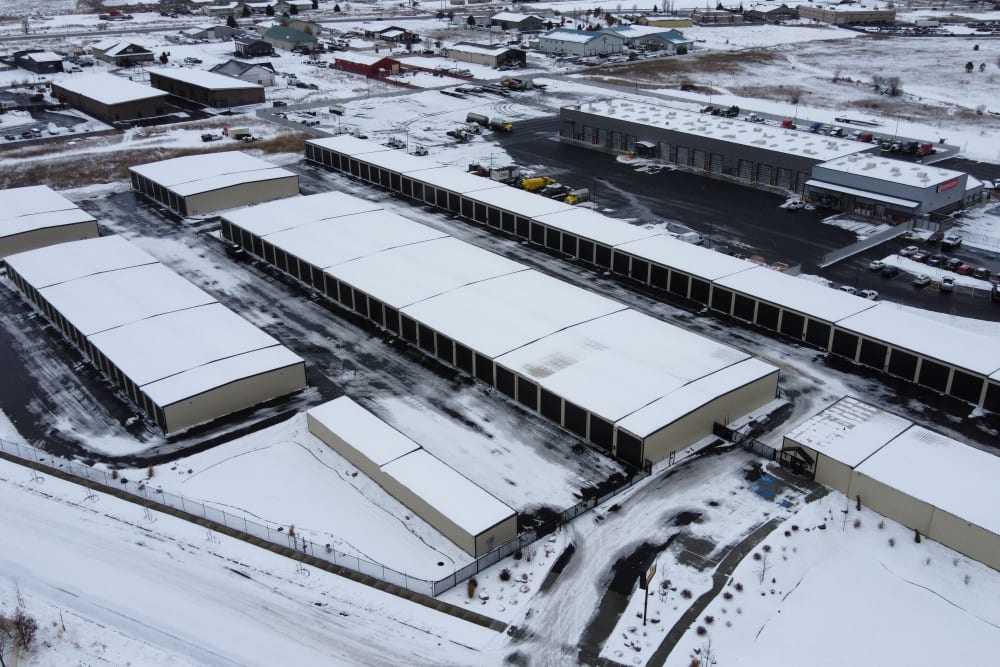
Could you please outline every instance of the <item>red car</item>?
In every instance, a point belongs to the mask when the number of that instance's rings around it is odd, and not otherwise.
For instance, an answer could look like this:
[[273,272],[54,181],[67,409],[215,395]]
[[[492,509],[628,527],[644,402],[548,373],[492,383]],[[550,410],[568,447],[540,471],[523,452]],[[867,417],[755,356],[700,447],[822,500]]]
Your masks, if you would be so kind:
[[967,264],[964,263],[956,269],[956,273],[960,275],[969,275],[973,272],[974,268]]

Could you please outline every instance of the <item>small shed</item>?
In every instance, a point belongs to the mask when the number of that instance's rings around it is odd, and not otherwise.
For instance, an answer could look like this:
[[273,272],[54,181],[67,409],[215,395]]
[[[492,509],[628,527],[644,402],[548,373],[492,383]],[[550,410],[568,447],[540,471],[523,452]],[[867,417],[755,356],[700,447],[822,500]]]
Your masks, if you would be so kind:
[[14,62],[16,66],[38,74],[45,74],[63,72],[63,57],[55,53],[49,51],[35,50],[29,50],[25,51],[20,51],[13,54]]

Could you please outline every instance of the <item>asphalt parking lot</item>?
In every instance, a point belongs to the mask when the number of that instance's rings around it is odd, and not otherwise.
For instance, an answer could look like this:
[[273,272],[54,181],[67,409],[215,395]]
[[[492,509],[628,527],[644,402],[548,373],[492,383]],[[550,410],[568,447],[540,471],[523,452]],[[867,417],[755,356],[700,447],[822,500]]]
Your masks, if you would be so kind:
[[[727,247],[747,255],[761,255],[769,263],[780,262],[800,266],[803,273],[820,275],[838,284],[878,291],[882,298],[930,310],[980,319],[1000,320],[1000,304],[991,303],[988,292],[960,288],[950,295],[933,289],[917,289],[912,284],[912,276],[902,273],[890,279],[868,271],[868,264],[914,242],[902,239],[893,240],[822,270],[817,265],[821,257],[828,252],[852,244],[856,239],[855,233],[820,222],[831,212],[819,210],[791,212],[778,207],[786,200],[783,196],[686,172],[664,168],[644,171],[617,161],[610,155],[558,142],[556,116],[518,122],[514,134],[494,136],[518,165],[531,167],[537,175],[548,175],[573,188],[590,188],[599,210],[640,224],[665,223],[672,231],[689,228],[702,234],[713,248]],[[965,247],[947,253],[973,265],[1000,271],[1000,257],[993,253]]]

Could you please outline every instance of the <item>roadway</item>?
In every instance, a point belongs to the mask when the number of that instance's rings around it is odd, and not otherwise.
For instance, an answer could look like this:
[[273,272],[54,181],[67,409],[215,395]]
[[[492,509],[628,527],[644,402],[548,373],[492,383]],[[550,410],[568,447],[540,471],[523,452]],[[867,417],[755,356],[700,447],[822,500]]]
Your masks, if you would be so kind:
[[[565,185],[592,190],[599,210],[641,224],[662,224],[673,231],[695,230],[703,235],[714,249],[724,246],[746,255],[760,255],[767,261],[801,266],[803,273],[820,275],[836,283],[878,291],[883,298],[921,308],[981,319],[1000,320],[1000,307],[989,300],[988,294],[961,288],[954,294],[944,294],[932,289],[915,289],[905,272],[889,280],[867,270],[868,263],[914,242],[899,238],[822,270],[816,265],[824,254],[855,242],[855,233],[821,222],[830,211],[788,211],[778,207],[786,200],[783,196],[674,169],[647,169],[618,162],[611,155],[558,142],[558,117],[518,121],[513,134],[495,136],[517,165],[543,165],[536,173],[550,175]],[[1000,257],[993,253],[965,247],[947,254],[977,266],[1000,270]]]

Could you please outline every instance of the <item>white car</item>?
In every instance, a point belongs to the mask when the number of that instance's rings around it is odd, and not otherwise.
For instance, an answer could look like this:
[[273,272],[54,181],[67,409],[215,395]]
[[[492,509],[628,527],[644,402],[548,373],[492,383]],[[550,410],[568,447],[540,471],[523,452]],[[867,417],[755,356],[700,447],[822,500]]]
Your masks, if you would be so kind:
[[914,245],[909,245],[900,250],[898,254],[902,257],[909,257],[920,251],[918,247]]
[[863,290],[857,294],[864,298],[869,300],[873,300],[873,301],[878,299],[879,293],[875,290],[867,289],[869,290]]
[[858,295],[858,290],[851,286],[846,285],[842,285],[837,288],[838,290],[852,295]]
[[942,278],[939,288],[941,292],[945,293],[949,293],[954,291],[955,287],[955,278],[948,276]]
[[874,271],[881,271],[885,267],[885,263],[880,260],[874,260],[869,263],[869,270]]

